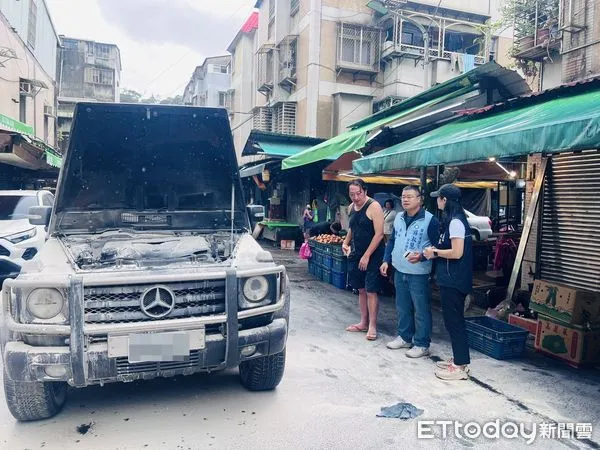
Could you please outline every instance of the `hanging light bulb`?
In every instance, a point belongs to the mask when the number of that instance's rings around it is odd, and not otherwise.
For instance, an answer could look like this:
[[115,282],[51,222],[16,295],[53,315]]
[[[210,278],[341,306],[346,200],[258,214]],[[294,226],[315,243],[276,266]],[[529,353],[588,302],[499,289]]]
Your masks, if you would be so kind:
[[264,182],[269,182],[270,180],[270,172],[268,168],[266,167],[265,167],[262,172],[262,178]]

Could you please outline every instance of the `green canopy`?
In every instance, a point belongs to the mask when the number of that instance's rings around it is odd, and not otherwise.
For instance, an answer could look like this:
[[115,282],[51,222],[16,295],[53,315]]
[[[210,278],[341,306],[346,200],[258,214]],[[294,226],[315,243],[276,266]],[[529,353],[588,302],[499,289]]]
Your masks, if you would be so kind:
[[452,164],[461,164],[482,161],[492,157],[499,158],[523,155],[534,153],[553,153],[598,148],[600,147],[600,89],[574,95],[556,98],[534,104],[535,98],[529,99],[521,105],[482,116],[466,117],[409,140],[353,162],[353,170],[355,174],[372,174],[401,169]]
[[309,148],[302,152],[287,158],[282,161],[282,169],[288,169],[327,159],[335,160],[340,156],[348,152],[359,150],[365,147],[369,139],[369,133],[376,131],[389,124],[399,119],[407,116],[415,112],[426,108],[460,96],[472,91],[475,88],[467,87],[467,88],[455,91],[442,97],[435,98],[406,110],[397,113],[380,119],[376,121],[341,134],[319,144]]
[[272,156],[287,157],[295,155],[307,149],[308,147],[307,145],[286,143],[274,142],[260,142],[260,148],[262,149],[262,153]]

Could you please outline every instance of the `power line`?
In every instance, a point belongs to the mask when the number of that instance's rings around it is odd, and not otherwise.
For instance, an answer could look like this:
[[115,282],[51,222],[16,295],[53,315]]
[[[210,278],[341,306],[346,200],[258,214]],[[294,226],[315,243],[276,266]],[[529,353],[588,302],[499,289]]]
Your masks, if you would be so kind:
[[[189,49],[180,59],[173,63],[168,66],[164,69],[145,86],[144,91],[157,80],[160,78],[171,69],[192,53],[197,51],[195,49]],[[242,3],[231,15],[227,17],[226,21],[228,21],[238,14],[244,7],[247,7],[247,3]]]

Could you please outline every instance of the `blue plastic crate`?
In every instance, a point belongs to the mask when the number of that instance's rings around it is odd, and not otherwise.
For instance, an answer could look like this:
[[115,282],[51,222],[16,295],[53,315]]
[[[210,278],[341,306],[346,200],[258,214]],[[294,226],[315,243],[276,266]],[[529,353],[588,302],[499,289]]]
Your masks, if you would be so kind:
[[324,264],[323,263],[323,254],[318,251],[314,251],[312,254],[312,256],[311,260],[314,260],[315,264],[320,265]]
[[333,271],[342,272],[347,272],[347,257],[332,256],[332,263],[331,267]]
[[333,258],[331,254],[326,254],[324,255],[323,256],[323,266],[331,270],[333,262]]
[[321,280],[326,283],[331,283],[331,279],[332,273],[330,269],[323,267],[322,272],[322,276]]
[[331,250],[332,256],[337,257],[344,257],[344,255],[342,249],[342,245],[340,244],[332,244],[331,246]]
[[318,279],[322,279],[323,268],[322,266],[317,264],[316,266],[315,264],[315,272],[314,276]]
[[499,360],[520,357],[524,353],[529,332],[523,329],[493,318],[485,316],[477,316],[465,318],[467,335],[469,346],[473,349]]
[[347,285],[347,273],[345,272],[340,272],[333,270],[331,272],[331,284],[340,289],[346,289]]
[[308,261],[308,272],[312,275],[314,275],[315,271],[315,267],[316,265],[312,259],[311,259],[309,260]]

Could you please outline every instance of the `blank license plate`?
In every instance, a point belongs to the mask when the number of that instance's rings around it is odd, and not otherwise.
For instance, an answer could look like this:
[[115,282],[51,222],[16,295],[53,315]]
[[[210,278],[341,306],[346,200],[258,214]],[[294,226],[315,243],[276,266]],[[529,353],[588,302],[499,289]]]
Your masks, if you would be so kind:
[[129,344],[128,359],[130,363],[148,362],[177,361],[185,361],[189,358],[190,350],[190,339],[188,334],[184,332],[172,332],[168,333],[151,333],[129,334]]

